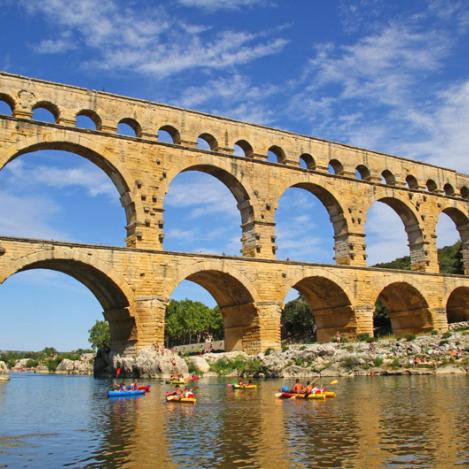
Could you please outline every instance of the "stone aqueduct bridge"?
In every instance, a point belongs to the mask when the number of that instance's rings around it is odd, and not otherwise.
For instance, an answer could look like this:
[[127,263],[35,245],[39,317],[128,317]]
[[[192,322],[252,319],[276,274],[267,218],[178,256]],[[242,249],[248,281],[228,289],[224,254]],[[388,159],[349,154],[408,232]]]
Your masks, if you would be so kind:
[[[0,99],[11,107],[11,116],[0,116],[0,169],[22,154],[48,149],[67,150],[87,159],[102,169],[114,181],[127,217],[127,248],[117,248],[2,237],[0,241],[0,284],[17,272],[37,268],[48,268],[69,274],[87,286],[98,299],[111,326],[113,348],[128,353],[145,346],[163,341],[165,308],[173,291],[182,280],[188,279],[204,287],[214,296],[224,315],[226,349],[243,349],[252,353],[280,346],[280,316],[285,296],[292,286],[299,290],[309,302],[317,323],[319,340],[327,340],[338,331],[352,337],[359,333],[373,333],[373,312],[378,296],[389,308],[394,333],[398,335],[447,328],[448,321],[469,319],[469,177],[450,170],[318,139],[163,105],[2,73],[0,77]],[[174,253],[163,250],[164,227],[163,208],[165,196],[173,179],[183,171],[200,171],[214,176],[227,186],[237,201],[242,223],[242,257],[233,257]],[[327,209],[334,229],[336,266],[279,261],[275,259],[276,245],[274,215],[282,194],[290,187],[300,187],[317,196]],[[411,256],[412,272],[367,268],[364,229],[368,208],[376,201],[381,201],[395,210],[405,226]],[[460,233],[466,276],[439,274],[435,230],[438,217],[443,212],[450,216]],[[39,122],[31,119],[36,108],[45,108],[53,114],[56,123]],[[96,130],[78,129],[75,120],[80,114],[94,121]],[[121,121],[133,128],[136,137],[118,135],[117,128]],[[172,136],[173,144],[157,141],[158,130],[165,130]],[[204,139],[210,147],[208,151],[197,148],[198,137]],[[233,155],[235,144],[244,150],[244,156]],[[266,160],[269,151],[277,156],[277,164]]]

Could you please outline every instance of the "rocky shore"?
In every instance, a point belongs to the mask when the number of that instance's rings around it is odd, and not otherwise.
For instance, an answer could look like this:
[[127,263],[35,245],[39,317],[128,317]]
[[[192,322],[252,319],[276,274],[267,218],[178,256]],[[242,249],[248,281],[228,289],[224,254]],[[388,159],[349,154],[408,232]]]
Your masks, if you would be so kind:
[[202,373],[206,376],[215,375],[254,377],[281,377],[285,378],[304,377],[376,376],[381,375],[426,374],[469,374],[469,328],[462,330],[415,338],[412,336],[398,340],[394,338],[380,340],[375,342],[370,339],[360,342],[292,345],[281,351],[269,351],[253,356],[249,356],[242,352],[235,352],[200,355],[186,358],[191,371]]

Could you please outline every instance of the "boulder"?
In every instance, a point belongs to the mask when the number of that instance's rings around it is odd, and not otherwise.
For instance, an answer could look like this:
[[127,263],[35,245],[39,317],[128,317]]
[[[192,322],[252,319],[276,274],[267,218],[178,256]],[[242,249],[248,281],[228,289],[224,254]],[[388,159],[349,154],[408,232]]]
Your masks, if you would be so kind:
[[88,375],[92,373],[93,367],[91,361],[81,360],[77,360],[63,359],[59,364],[56,369],[56,373],[60,374],[81,375]]
[[197,371],[198,372],[205,374],[206,373],[210,370],[210,366],[206,359],[204,357],[200,356],[191,356],[186,359],[187,362],[193,365],[193,366]]
[[8,368],[5,362],[1,361],[0,362],[0,381],[6,381],[10,379],[9,372]]

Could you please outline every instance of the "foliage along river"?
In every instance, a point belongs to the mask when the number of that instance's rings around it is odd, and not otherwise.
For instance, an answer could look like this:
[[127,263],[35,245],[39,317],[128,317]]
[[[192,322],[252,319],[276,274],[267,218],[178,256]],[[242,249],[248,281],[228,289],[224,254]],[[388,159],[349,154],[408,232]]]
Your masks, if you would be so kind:
[[469,465],[469,377],[439,376],[388,377],[341,379],[335,387],[338,398],[325,401],[282,401],[272,395],[282,384],[281,380],[262,381],[257,391],[231,391],[226,386],[227,379],[201,379],[197,405],[164,403],[163,393],[169,387],[154,380],[151,394],[138,398],[110,400],[105,397],[109,381],[83,377],[25,375],[13,375],[10,382],[0,383],[0,468],[113,467],[157,468],[184,467],[196,468],[237,467],[285,468],[322,467],[449,467]]

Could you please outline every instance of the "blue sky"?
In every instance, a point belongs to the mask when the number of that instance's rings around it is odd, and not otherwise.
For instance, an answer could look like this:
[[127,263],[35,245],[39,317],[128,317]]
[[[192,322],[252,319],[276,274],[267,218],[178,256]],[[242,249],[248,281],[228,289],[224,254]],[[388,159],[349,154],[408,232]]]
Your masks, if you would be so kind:
[[[404,156],[469,172],[469,5],[465,0],[393,1],[380,0],[342,1],[294,1],[257,0],[89,1],[42,0],[38,2],[0,0],[0,70],[196,109]],[[58,152],[43,152],[19,157],[0,172],[0,234],[124,246],[125,218],[114,186],[99,169],[75,155]],[[82,285],[62,274],[46,271],[33,271],[15,275],[0,287],[0,348],[37,349],[51,345],[63,350],[87,346],[87,330],[101,315],[100,305]],[[221,183],[206,174],[184,173],[173,181],[165,203],[166,250],[239,254],[240,217],[233,197]],[[276,214],[279,257],[332,264],[332,230],[325,210],[315,197],[297,188],[286,191]],[[371,264],[408,254],[408,247],[402,223],[390,208],[378,203],[373,206],[367,220],[367,246]],[[174,298],[191,298],[214,304],[208,293],[186,281],[174,292]],[[458,238],[451,221],[442,215],[438,228],[438,245],[452,244]],[[212,227],[213,216],[223,223]],[[393,230],[384,231],[391,219]]]

